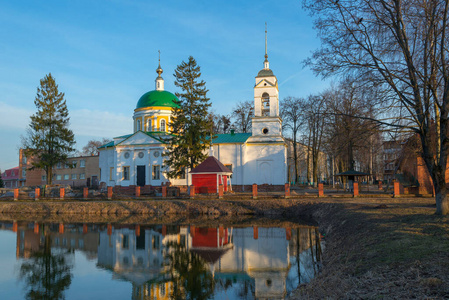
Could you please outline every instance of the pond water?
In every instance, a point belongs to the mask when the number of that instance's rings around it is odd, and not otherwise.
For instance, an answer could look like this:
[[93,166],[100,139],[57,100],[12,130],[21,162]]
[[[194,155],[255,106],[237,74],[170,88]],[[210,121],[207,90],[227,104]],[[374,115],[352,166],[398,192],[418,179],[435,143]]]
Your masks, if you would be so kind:
[[97,224],[93,223],[64,224],[58,223],[14,222],[0,222],[0,299],[201,299],[283,299],[301,283],[306,283],[314,277],[319,268],[321,256],[321,243],[317,228],[312,226],[264,227],[232,224],[203,227],[190,225]]

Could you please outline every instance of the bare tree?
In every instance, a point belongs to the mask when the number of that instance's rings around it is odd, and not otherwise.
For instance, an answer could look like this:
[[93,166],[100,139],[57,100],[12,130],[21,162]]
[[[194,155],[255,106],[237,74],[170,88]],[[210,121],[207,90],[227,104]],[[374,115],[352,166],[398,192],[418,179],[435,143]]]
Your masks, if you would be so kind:
[[304,98],[286,97],[281,101],[280,105],[281,117],[283,121],[283,127],[291,132],[292,135],[293,153],[295,176],[294,183],[298,182],[299,177],[299,173],[298,168],[299,168],[298,159],[298,148],[297,150],[298,142],[298,135],[301,128],[304,122]]
[[231,121],[229,116],[227,115],[221,115],[214,112],[209,112],[209,117],[211,121],[212,126],[212,134],[220,134],[227,133],[231,127]]
[[102,141],[98,140],[89,140],[87,144],[82,148],[82,152],[79,153],[80,156],[93,156],[98,155],[98,148],[103,145],[108,143],[112,141],[109,139],[103,138]]
[[308,161],[308,180],[310,177],[310,169],[312,172],[312,181],[315,186],[318,182],[318,169],[321,156],[322,158],[323,138],[326,121],[327,113],[326,115],[327,94],[324,93],[320,95],[310,95],[304,105],[304,116],[308,134],[307,138],[308,146],[308,153],[307,157]]
[[356,75],[359,79],[369,81],[382,87],[385,92],[384,98],[370,103],[378,108],[394,107],[399,109],[398,117],[378,120],[385,125],[412,130],[419,136],[422,148],[422,156],[433,181],[436,199],[436,214],[445,215],[449,213],[449,202],[447,197],[446,174],[449,141],[448,137],[449,89],[448,38],[447,34],[449,1],[429,0],[406,1],[402,0],[303,0],[304,5],[315,18],[315,24],[322,42],[322,48],[315,52],[309,62],[314,70],[325,77],[338,73],[350,72]]
[[253,101],[242,101],[244,102],[239,102],[233,109],[231,117],[233,121],[233,124],[238,131],[243,133],[250,132],[251,132],[252,118],[254,115],[254,105]]

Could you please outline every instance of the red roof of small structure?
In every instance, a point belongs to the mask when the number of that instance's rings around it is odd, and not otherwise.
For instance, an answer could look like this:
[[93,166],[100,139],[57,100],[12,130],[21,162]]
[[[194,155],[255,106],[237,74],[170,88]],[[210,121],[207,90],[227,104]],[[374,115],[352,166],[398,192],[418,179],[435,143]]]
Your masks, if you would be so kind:
[[5,180],[18,179],[19,177],[19,167],[15,167],[15,168],[8,169],[3,172],[2,175],[2,179]]
[[232,171],[230,170],[225,166],[218,160],[213,156],[209,156],[208,158],[196,167],[189,172],[192,173],[232,173]]

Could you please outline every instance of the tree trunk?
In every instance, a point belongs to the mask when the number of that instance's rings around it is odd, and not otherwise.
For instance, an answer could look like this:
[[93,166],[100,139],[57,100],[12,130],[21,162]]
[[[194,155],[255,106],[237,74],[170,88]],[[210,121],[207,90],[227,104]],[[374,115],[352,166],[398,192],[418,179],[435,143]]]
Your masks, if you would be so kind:
[[47,175],[46,181],[47,185],[51,185],[52,183],[53,176],[51,175],[53,175],[52,172],[52,168],[50,167],[46,169],[46,177]]
[[443,180],[435,178],[434,181],[435,196],[436,204],[436,212],[434,212],[438,215],[445,215],[449,214],[449,200],[447,194],[447,189],[444,178]]

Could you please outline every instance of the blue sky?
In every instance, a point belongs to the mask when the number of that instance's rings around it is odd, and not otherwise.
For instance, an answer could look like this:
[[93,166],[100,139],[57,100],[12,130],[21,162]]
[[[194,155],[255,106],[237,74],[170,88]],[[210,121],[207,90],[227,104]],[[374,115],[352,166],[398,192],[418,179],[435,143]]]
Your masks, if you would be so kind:
[[312,27],[312,21],[302,9],[300,1],[283,0],[279,1],[225,1],[199,0],[195,1],[145,0],[12,1],[0,1],[0,170],[18,166],[18,151],[21,137],[29,123],[29,116],[35,112],[34,100],[40,79],[51,72],[66,98],[71,119],[71,128],[75,133],[78,149],[82,148],[89,139],[109,138],[132,132],[132,113],[140,96],[154,87],[159,49],[161,52],[161,65],[164,70],[165,89],[175,93],[173,72],[177,65],[192,55],[201,67],[202,75],[208,89],[214,111],[221,114],[229,114],[236,102],[253,99],[254,77],[263,66],[264,54],[264,23],[268,22],[268,51],[270,67],[278,78],[281,99],[288,96],[302,97],[324,90],[329,84],[314,76],[310,70],[302,68],[302,62],[315,49],[319,47],[319,41]]

